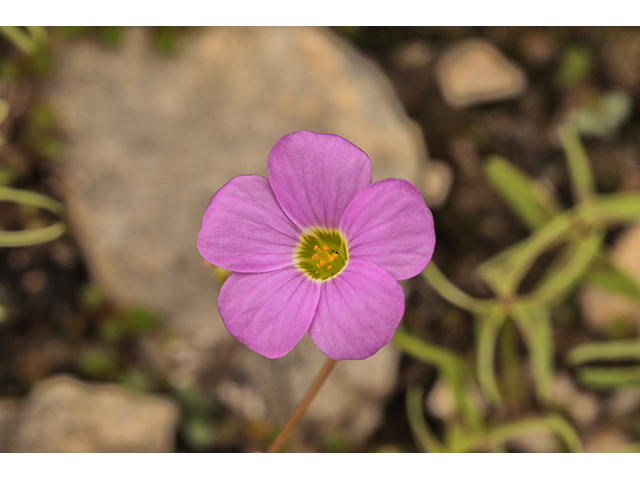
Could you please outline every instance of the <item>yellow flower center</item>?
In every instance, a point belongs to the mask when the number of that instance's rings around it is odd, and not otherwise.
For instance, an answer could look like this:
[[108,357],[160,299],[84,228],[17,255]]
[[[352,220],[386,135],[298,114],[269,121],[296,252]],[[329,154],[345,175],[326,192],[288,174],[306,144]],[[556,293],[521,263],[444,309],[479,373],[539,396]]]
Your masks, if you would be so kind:
[[302,235],[296,254],[297,266],[302,271],[313,279],[324,281],[338,274],[344,267],[348,258],[346,242],[338,231],[334,230],[319,229],[312,230]]

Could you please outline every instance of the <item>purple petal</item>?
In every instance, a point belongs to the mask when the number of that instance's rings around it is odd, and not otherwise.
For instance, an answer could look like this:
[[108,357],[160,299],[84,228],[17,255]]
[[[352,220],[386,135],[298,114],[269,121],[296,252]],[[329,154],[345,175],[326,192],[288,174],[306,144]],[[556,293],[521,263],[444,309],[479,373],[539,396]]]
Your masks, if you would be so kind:
[[289,217],[301,228],[316,227],[337,228],[344,210],[358,192],[371,183],[371,163],[365,152],[343,138],[336,135],[315,133],[308,131],[299,131],[283,137],[276,143],[270,153],[267,164],[269,180],[280,205]]
[[349,261],[344,270],[330,280],[323,282],[317,310],[309,331],[310,337],[316,345],[326,356],[335,360],[353,360],[366,358],[374,354],[390,341],[402,317],[404,309],[404,297],[402,289],[392,276],[380,267],[370,262],[355,259]]
[[226,328],[231,335],[256,352],[269,358],[281,357],[291,351],[308,330],[316,310],[320,291],[320,283],[311,281],[303,274],[293,267],[270,272],[253,274],[232,273],[223,285],[218,300],[218,308]]
[[423,270],[431,259],[435,245],[435,235],[433,218],[420,193],[410,182],[398,179],[385,179],[372,184],[358,193],[344,213],[339,229],[345,234],[348,244],[349,258],[371,261],[386,270],[398,281],[415,276]]
[[295,249],[300,237],[299,231],[281,209],[266,178],[256,175],[234,177],[214,195],[205,212],[197,243],[200,254],[210,263],[231,271],[249,273],[271,271],[292,265]]

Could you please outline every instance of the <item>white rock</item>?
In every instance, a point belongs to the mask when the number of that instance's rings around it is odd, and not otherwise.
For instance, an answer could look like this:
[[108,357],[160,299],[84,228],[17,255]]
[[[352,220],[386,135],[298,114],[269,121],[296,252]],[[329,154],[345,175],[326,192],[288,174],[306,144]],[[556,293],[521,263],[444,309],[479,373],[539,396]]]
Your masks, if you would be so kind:
[[167,399],[158,396],[144,395],[126,390],[116,385],[84,383],[68,376],[62,375],[48,379],[35,386],[21,405],[20,412],[15,428],[15,435],[9,442],[11,452],[58,452],[173,452],[179,412],[176,405]]
[[436,69],[437,78],[444,98],[451,106],[458,108],[517,97],[522,94],[526,86],[526,78],[521,68],[506,58],[492,43],[482,40],[473,39],[463,41],[453,46],[445,52],[439,60]]

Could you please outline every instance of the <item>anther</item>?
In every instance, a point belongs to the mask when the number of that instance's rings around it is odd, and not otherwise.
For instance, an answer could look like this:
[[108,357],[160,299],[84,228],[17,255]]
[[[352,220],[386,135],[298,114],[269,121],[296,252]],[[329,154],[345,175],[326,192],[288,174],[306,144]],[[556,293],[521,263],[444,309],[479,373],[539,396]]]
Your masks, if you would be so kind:
[[324,245],[322,248],[326,251],[330,249],[327,245]]

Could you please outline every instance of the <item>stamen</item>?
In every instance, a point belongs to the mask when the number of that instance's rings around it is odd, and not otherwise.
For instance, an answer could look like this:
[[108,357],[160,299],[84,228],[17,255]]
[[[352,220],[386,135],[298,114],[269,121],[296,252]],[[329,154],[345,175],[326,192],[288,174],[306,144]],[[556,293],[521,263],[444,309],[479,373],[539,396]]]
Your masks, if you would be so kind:
[[298,266],[301,270],[315,280],[327,280],[333,277],[340,272],[345,267],[348,257],[348,253],[346,247],[346,243],[338,231],[318,229],[303,235],[297,252]]

